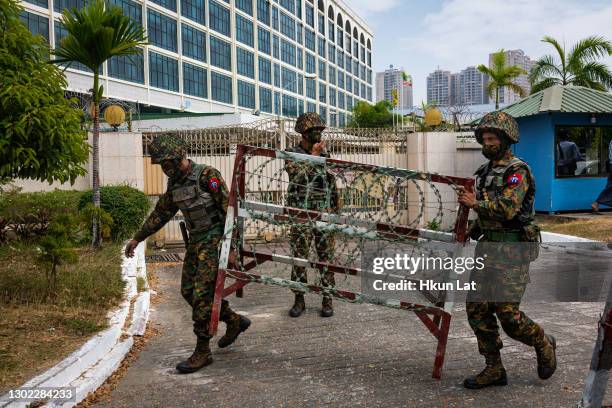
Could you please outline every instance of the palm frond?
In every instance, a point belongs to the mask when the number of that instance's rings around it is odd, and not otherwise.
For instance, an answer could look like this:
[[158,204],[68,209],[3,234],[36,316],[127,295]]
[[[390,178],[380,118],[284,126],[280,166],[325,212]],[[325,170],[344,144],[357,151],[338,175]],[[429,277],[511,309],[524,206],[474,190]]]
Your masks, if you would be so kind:
[[573,46],[568,56],[568,65],[571,65],[575,61],[579,61],[584,63],[603,57],[612,55],[612,42],[611,42],[600,36],[591,36],[581,40]]
[[549,77],[563,77],[563,74],[560,69],[555,62],[553,55],[545,55],[536,61],[529,74],[529,80],[532,85],[541,81]]
[[539,82],[532,84],[531,89],[531,94],[533,94],[548,88],[555,85],[560,85],[562,81],[558,78],[550,77],[543,79]]
[[520,96],[521,98],[526,96],[526,92],[524,88],[517,84],[513,82],[508,82],[505,86]]
[[590,62],[582,65],[581,69],[575,76],[572,83],[575,85],[580,85],[602,90],[606,90],[606,88],[612,88],[612,73],[606,64],[598,62]]
[[551,44],[557,51],[559,55],[562,69],[565,70],[566,64],[566,55],[564,47],[561,46],[557,40],[549,36],[544,36],[542,40],[540,41],[545,42]]

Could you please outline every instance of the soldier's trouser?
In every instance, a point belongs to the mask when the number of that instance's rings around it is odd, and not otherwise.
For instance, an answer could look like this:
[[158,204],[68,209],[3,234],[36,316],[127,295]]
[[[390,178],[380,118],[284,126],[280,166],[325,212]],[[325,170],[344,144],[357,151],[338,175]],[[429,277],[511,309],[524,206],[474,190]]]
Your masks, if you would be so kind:
[[[474,296],[469,295],[466,304],[468,321],[477,338],[480,355],[499,351],[503,346],[499,333],[497,318],[508,336],[529,346],[533,346],[543,339],[544,331],[540,326],[519,310],[521,299],[526,289],[527,282],[502,279],[503,280],[492,279],[488,281],[484,278],[475,280],[478,286],[489,285],[493,288],[501,288],[494,291],[494,295],[482,297],[491,301],[473,301]],[[501,301],[493,301],[497,299]]]
[[[314,237],[315,248],[319,262],[327,262],[331,260],[333,256],[335,241],[332,233],[323,232],[315,228],[304,226],[292,226],[290,233],[290,246],[292,256],[302,258],[308,259],[311,242]],[[320,273],[321,287],[335,287],[335,282],[334,273],[325,268]],[[306,268],[293,265],[292,269],[291,280],[304,283],[307,283],[307,277]],[[293,288],[293,293],[300,294],[304,292]]]
[[[192,316],[194,332],[198,337],[210,337],[209,330],[209,324],[211,316],[214,296],[214,291],[218,268],[218,245],[221,237],[216,237],[208,241],[194,243],[190,243],[187,247],[183,266],[181,284],[181,293],[184,298],[192,308]],[[224,299],[222,302],[220,314],[220,320],[225,321],[234,313],[229,306],[229,302]]]

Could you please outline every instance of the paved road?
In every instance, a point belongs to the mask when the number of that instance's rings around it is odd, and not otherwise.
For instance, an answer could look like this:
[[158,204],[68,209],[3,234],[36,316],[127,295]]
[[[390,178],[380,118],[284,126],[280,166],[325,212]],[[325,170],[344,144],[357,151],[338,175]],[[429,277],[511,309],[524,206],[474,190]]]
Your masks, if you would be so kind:
[[176,363],[190,354],[195,341],[191,329],[190,310],[179,294],[180,265],[160,268],[158,274],[162,299],[152,314],[153,323],[159,330],[129,369],[108,400],[97,405],[112,407],[222,407],[323,406],[446,407],[572,407],[580,397],[594,344],[596,322],[603,304],[588,303],[527,305],[524,310],[558,339],[559,370],[551,380],[542,381],[537,378],[534,350],[505,337],[502,353],[510,382],[508,386],[476,391],[464,390],[461,385],[464,376],[478,372],[483,366],[463,309],[458,308],[452,323],[443,378],[439,381],[431,378],[435,340],[415,316],[408,312],[367,305],[353,305],[336,301],[336,316],[327,320],[318,316],[320,298],[307,294],[307,313],[298,319],[288,317],[287,310],[292,300],[292,294],[283,288],[255,285],[247,286],[243,299],[230,298],[234,309],[248,315],[253,321],[252,327],[229,349],[213,348],[215,363],[193,375],[178,375],[174,369]]

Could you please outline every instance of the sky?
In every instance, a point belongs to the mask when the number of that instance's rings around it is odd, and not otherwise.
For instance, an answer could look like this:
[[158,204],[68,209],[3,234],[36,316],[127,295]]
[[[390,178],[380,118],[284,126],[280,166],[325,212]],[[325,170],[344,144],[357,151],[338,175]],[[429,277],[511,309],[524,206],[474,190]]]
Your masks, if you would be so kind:
[[[540,41],[546,34],[565,44],[568,51],[575,42],[588,36],[597,35],[612,40],[612,1],[608,0],[398,0],[344,0],[348,5],[369,24],[374,33],[373,46],[373,70],[380,73],[392,64],[413,76],[414,104],[419,105],[422,100],[426,100],[426,76],[437,68],[457,72],[469,66],[488,63],[488,54],[503,49],[522,49],[532,60],[556,52],[551,45]],[[602,60],[612,66],[612,57]]]

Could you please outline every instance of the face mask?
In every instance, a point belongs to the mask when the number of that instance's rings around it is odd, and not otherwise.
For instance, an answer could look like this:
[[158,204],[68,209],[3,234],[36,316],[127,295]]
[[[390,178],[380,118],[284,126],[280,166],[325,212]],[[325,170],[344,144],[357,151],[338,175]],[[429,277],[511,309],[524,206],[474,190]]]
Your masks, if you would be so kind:
[[322,132],[320,131],[312,131],[308,133],[307,137],[310,142],[314,144],[319,143],[321,140]]
[[502,158],[506,150],[502,150],[502,146],[500,145],[493,146],[491,145],[483,145],[482,149],[482,153],[487,159],[492,160],[498,160]]
[[167,177],[169,178],[173,178],[180,174],[180,168],[179,170],[180,160],[166,160],[161,163],[162,170]]

